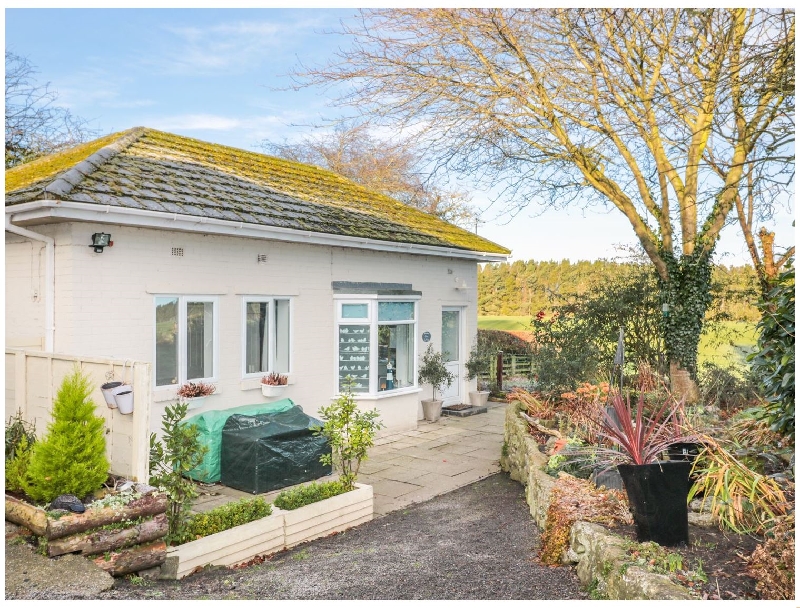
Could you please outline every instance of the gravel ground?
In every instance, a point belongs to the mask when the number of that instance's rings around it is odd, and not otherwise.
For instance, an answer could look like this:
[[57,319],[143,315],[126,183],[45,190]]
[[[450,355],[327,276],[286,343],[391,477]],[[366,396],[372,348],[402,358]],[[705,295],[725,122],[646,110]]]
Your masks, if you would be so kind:
[[351,530],[280,553],[261,563],[238,569],[208,569],[179,581],[118,579],[113,589],[87,599],[409,599],[586,599],[572,568],[551,568],[539,565],[535,557],[539,544],[539,533],[529,514],[522,486],[501,473],[466,487],[375,520]]

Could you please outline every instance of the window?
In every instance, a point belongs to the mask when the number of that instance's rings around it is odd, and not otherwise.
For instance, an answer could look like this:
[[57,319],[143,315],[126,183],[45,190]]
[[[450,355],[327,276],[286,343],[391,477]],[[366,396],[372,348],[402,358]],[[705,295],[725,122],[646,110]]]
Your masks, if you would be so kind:
[[358,302],[342,301],[338,303],[337,341],[339,374],[339,391],[343,391],[345,379],[349,376],[353,379],[353,393],[378,393],[416,386],[416,300],[371,300]]
[[290,317],[291,301],[284,298],[253,297],[244,299],[244,367],[243,376],[258,375],[273,371],[287,374],[290,370]]
[[218,306],[216,298],[197,296],[159,296],[155,298],[156,327],[155,380],[156,386],[167,386],[181,384],[188,381],[214,380],[217,367],[217,344]]

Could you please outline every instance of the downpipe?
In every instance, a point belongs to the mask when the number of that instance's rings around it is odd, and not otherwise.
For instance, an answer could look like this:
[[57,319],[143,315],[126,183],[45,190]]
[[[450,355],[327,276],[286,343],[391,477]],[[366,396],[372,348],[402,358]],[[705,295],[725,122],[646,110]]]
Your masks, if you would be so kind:
[[44,295],[45,317],[45,342],[44,351],[53,353],[54,345],[54,318],[55,304],[54,300],[55,294],[55,275],[54,270],[55,260],[54,253],[55,243],[53,238],[13,225],[10,216],[6,214],[5,223],[5,231],[32,240],[45,243],[45,282]]

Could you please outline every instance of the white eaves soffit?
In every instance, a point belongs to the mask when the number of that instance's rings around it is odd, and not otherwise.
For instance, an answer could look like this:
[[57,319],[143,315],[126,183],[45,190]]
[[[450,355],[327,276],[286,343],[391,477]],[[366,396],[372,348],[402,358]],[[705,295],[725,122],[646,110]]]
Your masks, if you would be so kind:
[[5,213],[15,225],[40,224],[54,221],[77,221],[186,232],[242,237],[289,242],[342,247],[379,251],[464,259],[483,263],[507,261],[509,255],[409,243],[391,242],[365,238],[306,231],[188,215],[67,201],[40,200],[5,207]]

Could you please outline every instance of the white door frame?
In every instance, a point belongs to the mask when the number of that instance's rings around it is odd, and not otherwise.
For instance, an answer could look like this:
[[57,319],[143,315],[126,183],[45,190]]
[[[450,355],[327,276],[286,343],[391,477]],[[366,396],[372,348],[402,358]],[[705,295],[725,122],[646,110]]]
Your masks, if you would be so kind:
[[465,402],[464,383],[465,331],[465,315],[466,307],[458,306],[443,306],[440,312],[458,312],[458,349],[457,360],[445,364],[447,368],[455,377],[454,381],[449,388],[445,389],[442,393],[443,406],[447,406],[459,404]]

